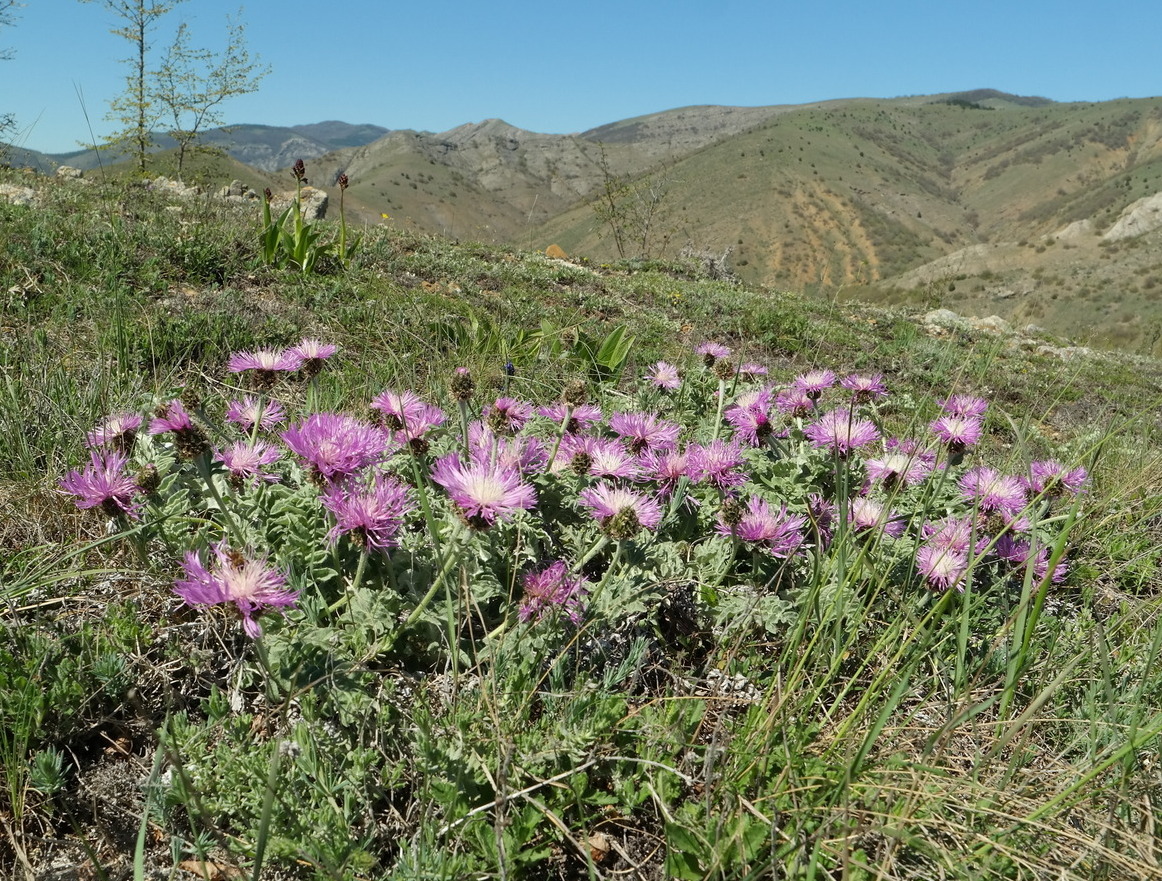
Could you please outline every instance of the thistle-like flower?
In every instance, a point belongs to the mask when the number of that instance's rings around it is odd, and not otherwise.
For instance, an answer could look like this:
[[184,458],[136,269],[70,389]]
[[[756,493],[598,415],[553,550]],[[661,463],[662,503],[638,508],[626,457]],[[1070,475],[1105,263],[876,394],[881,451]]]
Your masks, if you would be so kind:
[[620,412],[612,414],[609,420],[609,428],[622,438],[630,452],[636,455],[648,450],[668,450],[676,446],[680,429],[677,424],[659,419],[655,414],[644,412],[636,412],[624,413]]
[[241,401],[235,400],[228,402],[226,420],[238,425],[240,429],[248,434],[254,430],[256,424],[261,431],[269,431],[286,421],[286,414],[281,404],[273,400],[256,398],[252,396],[245,396]]
[[398,544],[396,537],[407,514],[413,510],[407,487],[392,477],[376,473],[368,483],[358,484],[352,482],[329,486],[321,496],[322,505],[335,517],[335,524],[328,534],[328,539],[332,545],[336,544],[340,536],[346,534],[355,545],[372,550],[385,550]]
[[854,450],[879,440],[880,434],[874,423],[867,419],[855,418],[848,409],[835,409],[824,414],[819,420],[804,429],[804,434],[817,447],[829,449],[840,458],[845,458]]
[[229,480],[234,489],[240,489],[247,484],[256,485],[262,482],[278,482],[279,476],[265,470],[265,466],[272,464],[281,458],[281,450],[263,441],[259,440],[252,444],[248,441],[237,441],[218,453],[217,457],[229,473]]
[[127,455],[131,454],[139,430],[143,420],[139,414],[131,412],[119,412],[107,417],[86,435],[86,446],[91,448],[100,446],[113,448]]
[[175,448],[180,458],[192,460],[210,451],[210,445],[204,431],[193,420],[179,399],[174,399],[158,407],[148,429],[148,434],[155,436],[168,433],[173,435]]
[[766,499],[759,497],[750,497],[736,524],[731,524],[728,517],[721,519],[715,529],[719,534],[732,536],[752,544],[775,557],[785,559],[794,554],[803,543],[803,528],[807,520],[804,516],[790,514],[785,504],[781,505],[777,511],[773,510]]
[[231,372],[237,373],[250,372],[254,385],[259,391],[268,391],[276,384],[279,374],[298,370],[301,365],[301,359],[290,350],[257,349],[253,351],[242,351],[232,354],[228,360],[227,369]]
[[732,442],[728,443],[722,440],[716,440],[708,445],[691,445],[688,449],[691,480],[697,483],[707,483],[723,491],[744,484],[747,478],[742,468],[744,461],[740,440],[737,436]]
[[329,359],[339,350],[335,344],[325,344],[318,340],[305,337],[300,343],[288,350],[287,354],[295,359],[302,374],[309,379],[319,374],[325,363]]
[[482,530],[490,527],[498,520],[507,521],[521,510],[533,509],[536,503],[536,494],[532,486],[523,480],[521,473],[515,467],[483,462],[463,463],[455,453],[437,460],[431,472],[431,479],[444,488],[468,525],[473,529]]
[[76,506],[82,509],[100,507],[105,514],[111,517],[125,516],[135,520],[140,518],[140,503],[134,499],[142,491],[135,479],[124,471],[128,460],[126,454],[115,449],[91,449],[90,454],[90,463],[82,469],[74,469],[59,481],[59,487],[77,497]]
[[794,386],[803,391],[806,396],[813,401],[817,401],[824,391],[834,386],[837,380],[835,373],[826,369],[816,369],[797,376],[794,381]]
[[297,591],[286,589],[286,575],[269,566],[263,557],[248,557],[220,542],[212,546],[210,569],[205,566],[196,552],[187,552],[182,567],[184,576],[175,583],[175,591],[188,605],[214,605],[224,603],[234,603],[242,617],[245,632],[253,638],[258,638],[263,631],[255,616],[268,609],[280,610],[293,605],[297,599]]
[[301,423],[285,430],[281,436],[286,445],[309,466],[313,480],[321,485],[340,481],[386,456],[389,441],[384,432],[345,414],[329,413],[317,413],[311,415]]
[[579,624],[583,613],[582,597],[587,593],[588,581],[581,576],[571,574],[566,562],[558,560],[542,569],[529,572],[522,579],[524,595],[517,614],[522,622],[532,619],[539,621],[557,612],[572,624]]
[[620,541],[632,538],[642,529],[655,530],[662,520],[662,509],[654,498],[638,491],[604,481],[583,491],[580,495],[580,503],[599,523],[603,532],[611,538]]
[[646,379],[657,388],[668,391],[677,390],[681,385],[681,380],[678,370],[675,366],[664,361],[658,361],[647,370]]

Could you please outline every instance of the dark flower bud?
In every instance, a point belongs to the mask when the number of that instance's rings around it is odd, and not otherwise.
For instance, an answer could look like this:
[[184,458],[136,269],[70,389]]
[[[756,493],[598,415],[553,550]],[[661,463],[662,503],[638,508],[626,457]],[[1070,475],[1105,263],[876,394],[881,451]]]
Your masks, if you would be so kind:
[[588,397],[587,388],[585,382],[580,380],[573,380],[566,385],[562,393],[562,401],[567,404],[573,407],[579,406],[586,403]]
[[301,159],[297,159],[292,168],[292,173],[299,183],[305,183],[306,179],[305,162]]
[[135,477],[135,481],[140,488],[143,494],[150,495],[154,493],[159,489],[161,481],[159,473],[155,465],[151,464],[147,464],[138,471]]
[[271,203],[273,196],[271,189],[268,187],[263,190],[264,199],[266,203],[269,204]]
[[714,373],[718,379],[725,381],[733,377],[736,371],[733,363],[727,359],[723,358],[716,360],[711,366]]
[[466,402],[470,400],[475,390],[475,384],[468,369],[464,367],[458,367],[454,372],[451,380],[450,387],[453,396],[458,401]]
[[338,178],[337,183],[341,190],[345,190],[349,185],[349,179],[347,173],[341,173]]

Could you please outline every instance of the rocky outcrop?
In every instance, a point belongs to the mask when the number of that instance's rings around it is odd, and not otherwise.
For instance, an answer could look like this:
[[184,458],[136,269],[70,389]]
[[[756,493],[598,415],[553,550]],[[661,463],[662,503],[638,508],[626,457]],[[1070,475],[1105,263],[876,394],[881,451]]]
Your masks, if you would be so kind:
[[982,318],[962,316],[948,309],[936,309],[925,314],[919,322],[925,332],[934,337],[945,337],[955,332],[974,331],[1007,338],[1007,345],[1013,349],[1022,349],[1044,357],[1053,357],[1063,360],[1094,356],[1095,351],[1087,346],[1058,346],[1036,338],[1044,333],[1043,329],[1030,324],[1018,332],[1009,322],[995,315]]
[[1162,192],[1136,200],[1124,209],[1116,222],[1101,238],[1105,241],[1115,241],[1140,236],[1162,226]]

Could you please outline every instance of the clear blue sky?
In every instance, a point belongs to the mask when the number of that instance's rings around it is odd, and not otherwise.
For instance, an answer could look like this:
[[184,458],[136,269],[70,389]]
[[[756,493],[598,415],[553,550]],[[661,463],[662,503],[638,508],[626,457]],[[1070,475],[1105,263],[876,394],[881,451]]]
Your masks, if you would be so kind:
[[[493,116],[537,132],[572,133],[624,118],[694,104],[759,106],[851,97],[890,97],[987,87],[1063,101],[1159,96],[1162,90],[1157,41],[1162,29],[1160,0],[1115,0],[1111,4],[1068,0],[906,0],[821,0],[812,4],[771,0],[591,0],[585,4],[495,0],[336,0],[252,0],[243,10],[250,47],[273,69],[258,93],[235,100],[224,108],[227,122],[290,125],[332,119],[438,132]],[[14,112],[21,132],[17,144],[48,152],[66,152],[89,138],[78,89],[98,137],[109,131],[106,103],[122,89],[130,43],[109,32],[118,22],[100,1],[84,5],[76,0],[25,0],[12,27],[0,29],[0,45],[15,53],[0,65],[0,112]],[[178,22],[187,19],[199,44],[217,49],[224,38],[226,14],[238,11],[238,2],[188,0],[176,6],[152,38],[160,52]]]

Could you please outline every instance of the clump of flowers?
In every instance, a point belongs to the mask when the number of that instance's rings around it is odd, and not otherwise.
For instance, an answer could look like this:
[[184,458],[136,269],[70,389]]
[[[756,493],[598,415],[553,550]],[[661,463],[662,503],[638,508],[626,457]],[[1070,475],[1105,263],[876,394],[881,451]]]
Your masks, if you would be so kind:
[[210,565],[206,567],[198,553],[191,551],[186,553],[182,567],[184,576],[175,583],[175,591],[188,605],[215,605],[232,603],[240,614],[245,632],[253,638],[258,638],[264,631],[255,616],[271,609],[280,610],[294,605],[299,592],[287,588],[286,574],[269,566],[263,556],[248,556],[220,542],[212,546]]

